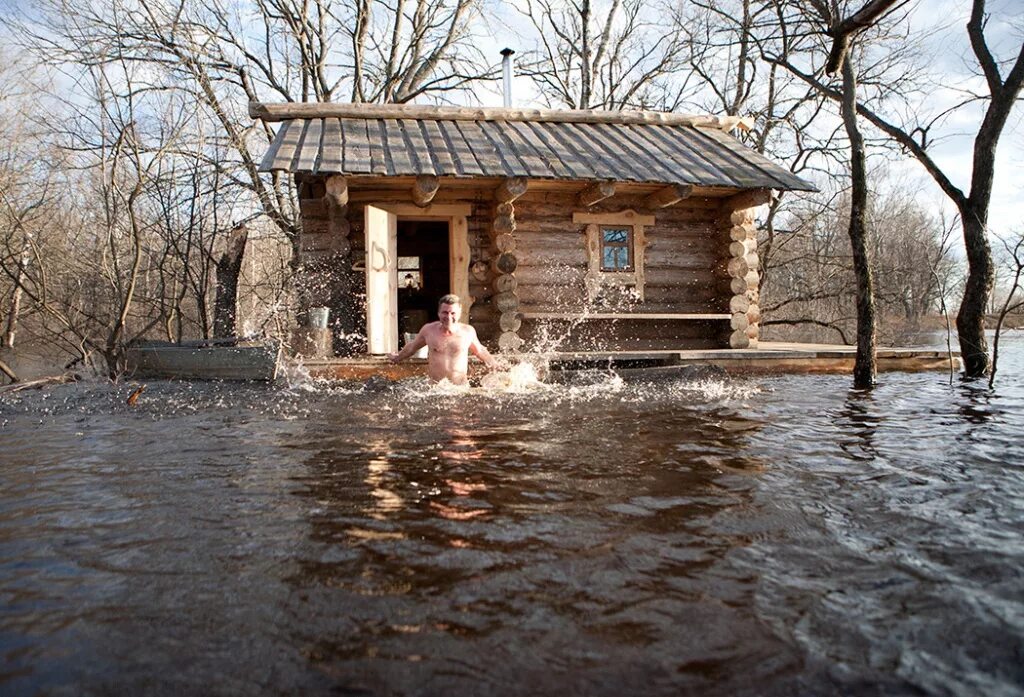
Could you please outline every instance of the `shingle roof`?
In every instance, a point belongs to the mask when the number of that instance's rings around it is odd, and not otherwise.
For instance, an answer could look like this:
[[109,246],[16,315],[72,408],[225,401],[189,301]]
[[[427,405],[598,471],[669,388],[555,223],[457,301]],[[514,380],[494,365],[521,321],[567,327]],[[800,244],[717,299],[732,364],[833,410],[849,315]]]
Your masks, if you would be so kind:
[[598,112],[452,108],[397,105],[268,105],[252,104],[249,113],[269,121],[281,120],[281,125],[262,162],[260,170],[329,174],[399,176],[423,174],[458,177],[521,177],[562,180],[602,180],[788,190],[814,190],[814,186],[743,145],[721,129],[730,123],[716,118],[642,112]]

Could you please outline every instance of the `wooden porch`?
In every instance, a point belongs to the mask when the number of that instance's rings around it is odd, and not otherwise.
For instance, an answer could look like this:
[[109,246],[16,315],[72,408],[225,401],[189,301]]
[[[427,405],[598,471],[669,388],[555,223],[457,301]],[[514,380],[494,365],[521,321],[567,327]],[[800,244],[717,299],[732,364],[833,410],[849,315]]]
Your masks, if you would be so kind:
[[[612,368],[623,371],[648,371],[663,373],[677,367],[703,365],[719,367],[734,375],[765,374],[852,374],[856,351],[855,347],[842,345],[763,342],[756,348],[729,349],[572,352],[524,354],[523,359],[545,360],[551,372],[588,368]],[[382,357],[308,359],[298,362],[314,379],[363,380],[376,376],[397,380],[426,374],[426,360],[412,360],[399,364],[392,364]],[[951,359],[957,371],[961,367],[959,353],[917,348],[882,348],[876,353],[879,372],[896,371],[910,372],[933,371],[949,371]],[[476,361],[471,366],[471,373],[482,373],[482,366]]]

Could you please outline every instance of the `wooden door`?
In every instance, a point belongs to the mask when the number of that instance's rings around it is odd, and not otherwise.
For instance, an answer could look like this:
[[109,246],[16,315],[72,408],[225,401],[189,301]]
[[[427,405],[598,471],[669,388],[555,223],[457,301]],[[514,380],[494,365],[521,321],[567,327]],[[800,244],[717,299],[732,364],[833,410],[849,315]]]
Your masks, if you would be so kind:
[[398,351],[397,278],[397,215],[368,204],[365,209],[367,321],[368,350],[370,354],[383,354]]

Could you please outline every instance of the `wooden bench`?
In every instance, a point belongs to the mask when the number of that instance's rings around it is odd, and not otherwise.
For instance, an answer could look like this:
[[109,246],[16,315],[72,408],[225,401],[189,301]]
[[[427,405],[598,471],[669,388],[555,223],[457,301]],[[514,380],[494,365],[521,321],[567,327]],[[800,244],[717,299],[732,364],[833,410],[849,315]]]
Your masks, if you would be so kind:
[[521,312],[523,319],[551,319],[574,320],[606,319],[615,320],[678,320],[707,321],[730,320],[732,315],[725,313],[592,313],[532,312]]

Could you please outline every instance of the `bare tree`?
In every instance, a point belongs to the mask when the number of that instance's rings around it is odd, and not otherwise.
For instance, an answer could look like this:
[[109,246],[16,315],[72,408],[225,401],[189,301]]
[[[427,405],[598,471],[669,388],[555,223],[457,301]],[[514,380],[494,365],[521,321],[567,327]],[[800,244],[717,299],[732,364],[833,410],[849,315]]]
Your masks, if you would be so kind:
[[[1016,56],[1005,61],[996,57],[985,33],[988,17],[985,0],[973,0],[967,28],[967,36],[975,59],[985,79],[987,95],[969,95],[962,103],[931,116],[925,107],[908,109],[911,117],[887,116],[882,110],[861,102],[856,103],[856,112],[918,160],[944,193],[956,206],[960,214],[968,263],[968,274],[956,323],[967,377],[981,377],[989,371],[989,359],[984,330],[985,312],[991,292],[994,274],[991,251],[987,238],[989,209],[991,201],[995,166],[995,155],[1000,137],[1024,87],[1024,42],[1014,49]],[[934,144],[933,131],[943,124],[951,112],[977,101],[986,102],[985,111],[974,140],[970,191],[966,193],[954,184],[949,173],[941,168],[929,148]],[[775,54],[767,57],[836,101],[844,99],[842,91],[822,81],[819,72],[801,67],[785,55]],[[1004,66],[1010,67],[1004,77]]]
[[521,0],[515,7],[530,20],[538,49],[526,58],[522,73],[532,78],[548,105],[574,109],[673,108],[668,100],[677,71],[685,65],[686,52],[683,38],[665,18],[675,12],[671,7],[641,0],[610,0],[606,2],[583,1],[572,3],[561,3],[554,0]]
[[993,343],[993,355],[988,384],[989,388],[993,387],[998,366],[999,350],[1000,339],[1005,321],[1010,313],[1019,313],[1024,307],[1024,301],[1018,296],[1022,289],[1022,277],[1024,277],[1024,232],[1018,232],[1012,242],[1007,239],[1000,239],[1006,263],[1011,273],[1011,279],[1004,302],[998,312]]
[[274,135],[267,125],[255,129],[247,113],[248,101],[330,101],[347,86],[355,101],[408,101],[419,96],[439,98],[491,73],[479,59],[468,28],[478,0],[398,0],[388,3],[377,0],[250,0],[241,4],[179,0],[169,4],[142,0],[113,0],[99,5],[82,0],[44,0],[13,27],[18,38],[44,60],[73,74],[77,66],[93,66],[121,55],[127,61],[148,66],[148,84],[137,87],[186,95],[201,107],[201,115],[210,122],[202,137],[179,144],[203,158],[205,166],[221,171],[224,186],[240,186],[249,193],[259,208],[289,236],[296,239],[298,227],[289,180],[276,175],[266,178],[259,173],[258,153]]
[[43,327],[58,342],[75,350],[81,360],[89,361],[93,352],[104,357],[106,373],[113,379],[122,369],[125,346],[136,336],[148,330],[156,321],[137,312],[147,237],[152,234],[152,221],[146,212],[144,192],[152,180],[162,151],[172,144],[183,115],[165,132],[148,133],[140,103],[145,98],[133,89],[132,70],[124,61],[90,69],[92,91],[88,99],[81,98],[74,113],[58,117],[62,142],[68,157],[63,171],[50,170],[51,185],[39,187],[40,181],[29,181],[21,198],[5,195],[2,200],[9,223],[3,240],[9,252],[27,245],[31,255],[31,265],[7,263],[14,255],[9,253],[0,258],[0,269],[21,288],[25,296],[45,319]]
[[[848,226],[849,192],[845,187],[828,198],[806,198],[789,207],[781,216],[771,284],[762,289],[762,310],[767,318],[764,325],[776,333],[782,328],[799,333],[800,338],[818,340],[837,337],[844,342],[855,332],[855,281],[852,269],[852,251],[843,232]],[[955,262],[950,251],[952,225],[917,202],[905,187],[887,185],[892,177],[882,169],[870,172],[873,189],[866,212],[867,244],[877,282],[876,305],[878,342],[896,345],[929,325],[924,321],[940,308],[950,290],[946,285],[953,277]]]

